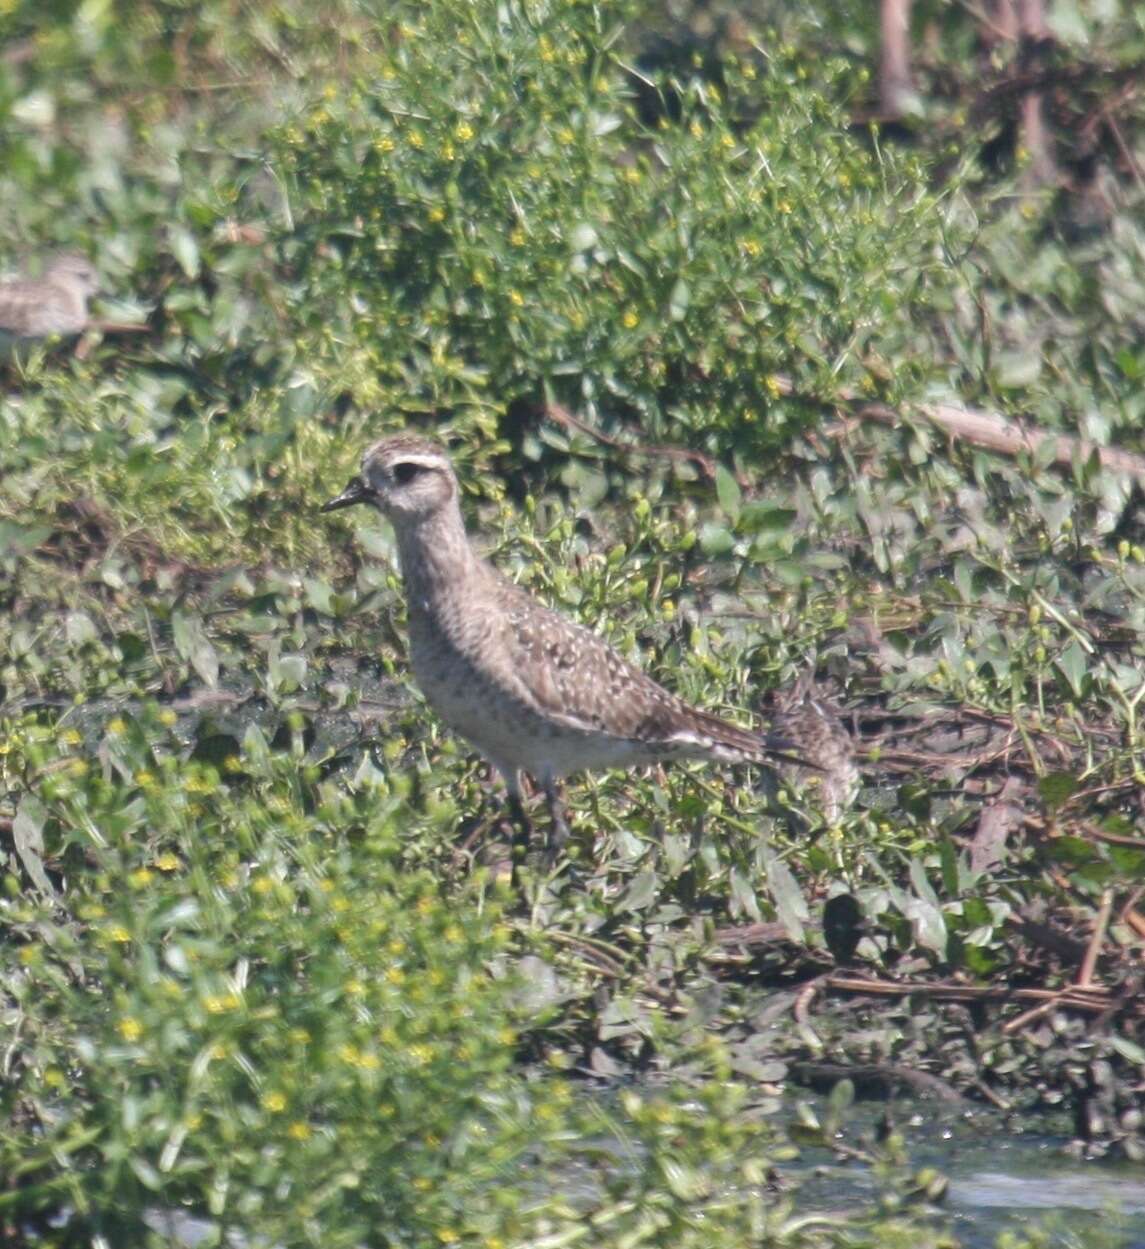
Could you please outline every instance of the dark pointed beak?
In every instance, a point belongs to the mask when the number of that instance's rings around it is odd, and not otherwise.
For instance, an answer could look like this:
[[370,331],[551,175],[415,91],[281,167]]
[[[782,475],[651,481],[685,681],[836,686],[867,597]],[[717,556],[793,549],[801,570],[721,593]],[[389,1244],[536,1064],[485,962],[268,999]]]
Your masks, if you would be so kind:
[[372,502],[376,496],[374,491],[368,487],[361,477],[354,477],[341,494],[322,505],[320,509],[320,513],[326,513],[352,506]]

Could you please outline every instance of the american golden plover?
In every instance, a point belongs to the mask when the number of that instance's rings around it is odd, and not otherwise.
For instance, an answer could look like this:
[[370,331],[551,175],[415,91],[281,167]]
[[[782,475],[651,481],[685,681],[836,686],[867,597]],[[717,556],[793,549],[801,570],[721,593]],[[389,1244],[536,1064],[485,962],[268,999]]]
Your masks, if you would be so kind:
[[855,800],[859,787],[859,771],[855,760],[854,743],[835,709],[818,694],[810,678],[804,675],[791,688],[775,694],[772,721],[775,731],[789,742],[802,761],[813,767],[785,764],[780,766],[781,775],[804,788],[828,825],[837,824],[842,814]]
[[404,433],[378,441],[364,453],[360,475],[320,510],[328,512],[358,504],[372,505],[393,523],[408,601],[410,659],[418,685],[443,720],[478,749],[505,778],[514,822],[527,831],[528,823],[521,801],[520,776],[524,771],[539,781],[546,794],[556,846],[568,837],[556,789],[556,779],[581,770],[642,765],[684,758],[736,763],[780,760],[791,741],[780,734],[763,736],[688,705],[627,662],[600,637],[535,600],[476,554],[469,542],[459,506],[459,485],[449,459],[439,445]]
[[20,341],[81,334],[88,325],[88,301],[98,288],[98,274],[92,262],[79,254],[64,252],[49,259],[40,277],[21,277],[0,281],[0,347],[8,349]]

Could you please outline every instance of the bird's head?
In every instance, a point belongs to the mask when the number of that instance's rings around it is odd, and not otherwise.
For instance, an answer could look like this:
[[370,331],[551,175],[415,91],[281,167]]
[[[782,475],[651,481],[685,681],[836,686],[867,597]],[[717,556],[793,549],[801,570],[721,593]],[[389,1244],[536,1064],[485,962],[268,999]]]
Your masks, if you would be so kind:
[[456,500],[458,492],[457,481],[448,457],[440,447],[430,441],[410,435],[396,435],[374,443],[363,455],[360,475],[352,479],[345,490],[320,508],[324,513],[359,504],[368,504],[380,511],[398,528],[413,526],[440,512]]
[[62,252],[51,258],[44,270],[44,278],[54,281],[65,281],[79,289],[86,296],[94,295],[99,287],[99,274],[94,264],[86,257],[77,253]]

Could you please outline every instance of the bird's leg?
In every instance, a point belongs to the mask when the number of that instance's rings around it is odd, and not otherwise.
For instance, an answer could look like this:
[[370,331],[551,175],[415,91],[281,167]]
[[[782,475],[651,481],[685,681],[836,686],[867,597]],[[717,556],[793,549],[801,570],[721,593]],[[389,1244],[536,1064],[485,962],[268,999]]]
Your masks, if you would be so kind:
[[512,860],[512,881],[515,886],[519,883],[521,871],[524,867],[532,833],[532,823],[522,801],[520,787],[519,775],[514,771],[505,771],[505,775],[510,819],[513,829],[511,848]]
[[572,833],[565,817],[556,779],[551,773],[547,773],[541,778],[546,800],[550,823],[547,844],[547,849],[550,859],[554,859],[567,843]]

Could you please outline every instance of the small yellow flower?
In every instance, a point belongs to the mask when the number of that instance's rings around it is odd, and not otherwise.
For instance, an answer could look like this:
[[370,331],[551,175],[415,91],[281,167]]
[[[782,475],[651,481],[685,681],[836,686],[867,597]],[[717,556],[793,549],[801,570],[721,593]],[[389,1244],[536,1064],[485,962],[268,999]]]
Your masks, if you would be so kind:
[[515,306],[520,307],[524,305],[525,301],[523,295],[518,291],[514,289],[509,291],[509,298],[511,303]]
[[279,1113],[285,1109],[288,1101],[282,1092],[275,1091],[265,1094],[261,1103],[264,1109],[272,1113]]
[[375,140],[373,145],[375,150],[383,154],[387,154],[395,150],[395,140],[389,135],[384,135]]
[[172,727],[177,724],[178,718],[176,713],[168,707],[159,712],[158,719],[160,723],[167,727]]
[[251,891],[258,895],[265,895],[273,890],[274,885],[272,880],[268,877],[264,876],[260,876],[253,881],[251,885]]
[[558,142],[563,146],[570,146],[575,140],[575,132],[570,128],[566,126],[558,130],[556,136]]
[[445,161],[452,162],[455,158],[455,150],[451,141],[447,140],[441,145],[440,152],[441,156]]
[[30,966],[39,961],[41,951],[37,945],[25,945],[20,948],[19,955],[19,961],[24,966]]
[[435,205],[429,211],[427,215],[428,219],[431,223],[439,223],[445,220],[446,214],[445,209],[439,205]]
[[468,122],[463,120],[457,124],[454,131],[455,137],[461,142],[469,142],[474,136],[474,131]]
[[71,761],[68,768],[69,773],[76,777],[83,777],[89,772],[89,765],[87,761],[83,759],[77,758]]
[[778,211],[782,214],[788,215],[793,211],[792,206],[788,200],[781,200],[777,206]]
[[366,1052],[359,1055],[358,1065],[364,1070],[376,1070],[380,1068],[380,1060],[376,1054],[371,1052]]
[[165,872],[173,872],[178,870],[181,866],[181,860],[174,854],[170,852],[165,852],[157,857],[154,861],[154,867],[160,871]]
[[639,324],[639,316],[636,310],[630,307],[626,309],[622,317],[622,323],[625,328],[633,329]]
[[360,996],[364,994],[366,989],[364,982],[357,978],[353,978],[346,983],[345,989],[347,994],[351,996]]
[[460,1235],[455,1229],[449,1228],[438,1229],[437,1236],[443,1245],[456,1244],[460,1239]]
[[230,1048],[224,1043],[217,1043],[210,1048],[210,1055],[212,1059],[220,1061],[227,1059],[230,1054]]
[[143,1030],[142,1026],[139,1021],[131,1017],[126,1017],[118,1022],[117,1029],[124,1040],[130,1043],[136,1041],[141,1037]]
[[693,138],[700,139],[703,135],[703,128],[701,124],[698,120],[694,120],[689,127],[690,132]]
[[236,1009],[240,1004],[241,1000],[237,994],[232,992],[224,994],[209,995],[203,999],[204,1006],[209,1014],[222,1014]]
[[351,1066],[358,1065],[360,1058],[360,1051],[353,1044],[343,1044],[338,1051],[338,1056],[342,1061]]
[[781,392],[781,388],[779,380],[775,375],[768,375],[764,380],[764,386],[771,398],[776,399],[780,397]]
[[411,147],[421,150],[424,146],[424,137],[419,130],[414,129],[409,132],[408,137],[408,141]]
[[109,721],[106,728],[107,733],[114,736],[122,735],[126,731],[127,725],[123,719],[117,717]]
[[538,39],[538,50],[541,60],[546,63],[550,63],[554,61],[555,57],[555,51],[551,41],[547,36],[543,35]]
[[308,1124],[303,1121],[294,1121],[288,1126],[287,1133],[290,1138],[297,1141],[305,1141],[309,1139],[311,1135],[311,1130]]
[[390,985],[398,986],[404,983],[405,979],[405,973],[399,967],[390,967],[385,973],[385,978]]
[[754,239],[746,239],[741,242],[742,250],[750,256],[754,258],[761,254],[762,248],[758,240]]
[[461,943],[464,939],[464,933],[458,924],[449,924],[442,933],[443,938],[447,943],[454,944]]
[[509,237],[509,241],[512,246],[519,247],[524,245],[526,241],[526,235],[523,229],[518,226],[511,231]]
[[110,940],[117,943],[125,943],[131,941],[131,935],[127,929],[121,925],[113,924],[106,931]]
[[224,771],[233,774],[242,771],[242,762],[238,755],[229,755],[224,759],[223,764]]
[[60,735],[59,739],[62,745],[71,746],[80,744],[83,740],[82,735],[79,731],[73,728],[70,728],[63,731]]
[[129,873],[128,878],[129,884],[136,889],[141,889],[151,882],[154,877],[154,873],[146,868],[140,868]]

